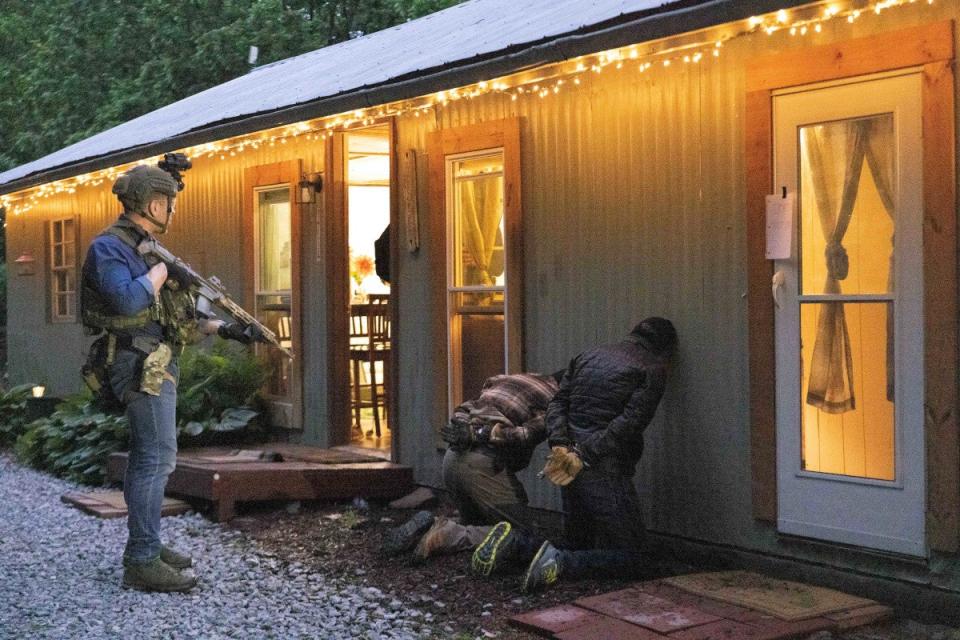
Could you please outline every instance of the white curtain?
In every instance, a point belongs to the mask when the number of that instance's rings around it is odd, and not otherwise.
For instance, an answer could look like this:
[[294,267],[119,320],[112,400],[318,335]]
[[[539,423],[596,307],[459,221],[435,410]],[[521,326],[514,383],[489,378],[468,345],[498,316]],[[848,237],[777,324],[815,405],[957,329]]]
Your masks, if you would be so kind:
[[[811,175],[821,231],[826,244],[825,259],[827,274],[822,294],[841,294],[840,282],[848,277],[849,259],[843,241],[851,220],[858,193],[863,166],[866,161],[888,215],[895,220],[893,188],[893,161],[892,152],[893,132],[892,117],[880,117],[808,127],[804,131],[805,151],[803,159]],[[839,414],[856,408],[850,340],[842,301],[823,303],[818,319],[817,334],[813,349],[806,402],[828,413]],[[888,397],[893,398],[893,340],[892,309],[888,304],[887,359],[888,382],[887,389]],[[892,263],[888,275],[888,290],[892,291]]]

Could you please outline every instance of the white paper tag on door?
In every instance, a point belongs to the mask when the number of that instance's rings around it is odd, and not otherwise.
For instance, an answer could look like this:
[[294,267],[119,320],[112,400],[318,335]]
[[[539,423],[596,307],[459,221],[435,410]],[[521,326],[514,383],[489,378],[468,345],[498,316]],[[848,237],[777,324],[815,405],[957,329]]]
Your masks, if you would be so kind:
[[780,195],[766,195],[766,250],[765,257],[772,260],[789,259],[792,255],[793,222],[795,205],[795,193],[789,193],[784,197]]

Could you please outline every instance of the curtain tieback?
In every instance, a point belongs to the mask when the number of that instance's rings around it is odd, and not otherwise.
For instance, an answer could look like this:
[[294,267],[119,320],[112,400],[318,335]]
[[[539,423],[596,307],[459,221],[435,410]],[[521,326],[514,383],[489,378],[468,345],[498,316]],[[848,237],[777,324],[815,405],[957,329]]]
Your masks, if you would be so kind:
[[830,241],[827,245],[825,252],[828,274],[831,279],[839,281],[847,278],[849,269],[849,258],[846,250],[840,242],[836,241]]

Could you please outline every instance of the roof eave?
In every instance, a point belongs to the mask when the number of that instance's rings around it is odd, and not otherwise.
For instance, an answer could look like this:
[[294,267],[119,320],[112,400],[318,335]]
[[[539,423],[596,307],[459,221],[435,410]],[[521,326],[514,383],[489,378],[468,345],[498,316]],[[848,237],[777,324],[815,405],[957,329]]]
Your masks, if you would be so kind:
[[0,185],[0,196],[69,177],[131,162],[162,153],[274,127],[416,97],[599,51],[658,39],[745,19],[751,16],[808,3],[791,0],[714,0],[709,2],[625,20],[597,30],[593,27],[514,50],[501,51],[479,60],[461,61],[376,85],[279,109],[216,123],[148,144],[131,147],[41,171]]

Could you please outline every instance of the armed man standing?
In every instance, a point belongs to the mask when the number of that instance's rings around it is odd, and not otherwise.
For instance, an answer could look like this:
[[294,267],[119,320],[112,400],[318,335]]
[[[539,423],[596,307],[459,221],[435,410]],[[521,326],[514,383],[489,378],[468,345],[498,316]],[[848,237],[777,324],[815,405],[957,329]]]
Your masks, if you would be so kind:
[[145,591],[185,592],[196,586],[196,579],[179,572],[192,565],[192,559],[163,545],[160,540],[160,516],[165,487],[176,460],[176,387],[178,379],[177,356],[183,346],[214,334],[248,343],[259,337],[256,327],[224,322],[197,312],[196,298],[192,288],[169,278],[165,262],[149,266],[137,248],[156,234],[165,234],[173,217],[177,195],[183,186],[178,173],[151,166],[138,166],[119,176],[112,189],[123,206],[121,217],[92,241],[82,269],[81,306],[83,323],[89,334],[102,334],[91,347],[84,375],[102,405],[126,412],[130,431],[130,452],[123,490],[128,508],[129,536],[123,558],[123,586]]

